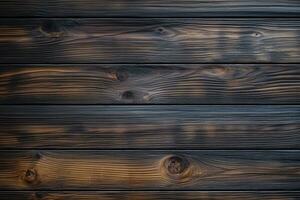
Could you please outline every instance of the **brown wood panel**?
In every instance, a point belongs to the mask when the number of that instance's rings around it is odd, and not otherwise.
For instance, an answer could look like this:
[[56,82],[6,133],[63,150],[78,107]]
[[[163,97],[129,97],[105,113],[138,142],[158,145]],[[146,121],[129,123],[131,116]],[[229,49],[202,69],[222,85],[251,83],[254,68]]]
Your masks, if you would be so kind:
[[119,65],[110,65],[106,64],[98,65],[75,65],[52,65],[28,65],[24,64],[20,65],[0,64],[0,103],[5,104],[123,104],[235,104],[287,104],[300,103],[300,68],[298,64],[262,65],[256,65],[216,64],[212,65],[202,64],[194,65],[190,64],[140,65],[127,64]]
[[111,190],[127,189],[134,190],[155,190],[159,189],[164,190],[171,190],[175,189],[186,190],[280,190],[300,190],[300,151],[179,151],[127,151],[123,150],[119,151],[85,151],[81,150],[73,151],[49,151],[0,151],[0,187],[4,189],[15,190],[25,189],[78,190]]
[[275,18],[255,19],[235,19],[179,18],[95,18],[77,19],[66,18],[62,19],[57,18],[53,19],[0,19],[0,58],[2,63],[131,63],[271,63],[300,63],[300,20],[296,18],[284,19]]
[[72,149],[77,148],[90,149],[120,149],[124,148],[135,149],[169,149],[173,148],[182,149],[289,149],[300,149],[300,106],[207,106],[191,105],[173,106],[169,105],[145,106],[65,106],[0,106],[0,145],[2,149],[23,148],[53,148]]
[[244,16],[248,17],[267,16],[299,16],[300,12],[300,4],[298,0],[261,0],[257,1],[249,0],[182,0],[165,0],[161,1],[157,0],[144,0],[140,1],[124,0],[53,0],[49,1],[31,0],[22,1],[20,0],[10,0],[8,1],[1,1],[0,4],[1,9],[0,16],[10,17],[23,16],[28,16],[55,17],[62,16],[101,17],[106,16],[110,17],[117,16],[121,17],[125,16],[136,17],[204,17],[218,16],[220,17],[229,16]]
[[167,192],[163,191],[159,192],[147,191],[137,191],[129,192],[125,191],[119,192],[86,192],[88,191],[56,192],[43,191],[33,192],[28,192],[24,191],[20,192],[13,191],[15,192],[0,192],[0,199],[19,200],[171,200],[169,199],[176,200],[259,200],[296,200],[300,198],[300,192],[207,192],[191,191],[187,192],[177,191]]

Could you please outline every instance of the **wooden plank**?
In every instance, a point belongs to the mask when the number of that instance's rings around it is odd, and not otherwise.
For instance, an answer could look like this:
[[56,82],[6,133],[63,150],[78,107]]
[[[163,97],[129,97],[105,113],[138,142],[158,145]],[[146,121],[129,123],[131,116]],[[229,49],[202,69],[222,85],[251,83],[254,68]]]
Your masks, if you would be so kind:
[[246,104],[295,104],[300,103],[300,68],[298,64],[262,65],[238,65],[234,64],[194,65],[190,64],[156,65],[155,64],[149,65],[106,65],[58,65],[60,64],[52,65],[28,65],[24,64],[20,65],[0,64],[0,104],[133,104]]
[[119,151],[52,151],[0,151],[0,186],[2,189],[17,190],[31,190],[40,189],[45,190],[49,189],[54,190],[123,190],[174,190],[178,189],[183,190],[300,190],[300,151],[179,151],[127,151],[123,150]]
[[245,17],[270,16],[274,17],[291,16],[299,17],[300,11],[300,4],[298,0],[262,0],[258,1],[248,0],[209,0],[166,0],[162,1],[154,0],[132,1],[128,0],[116,0],[112,1],[106,0],[53,0],[49,1],[29,0],[25,1],[17,0],[10,0],[8,1],[1,1],[0,5],[1,9],[0,17],[20,17],[24,16],[39,17],[64,17],[68,16],[89,17],[116,17],[173,17],[206,17],[241,16]]
[[0,19],[0,50],[2,63],[104,63],[231,63],[300,63],[300,20],[296,18],[284,19],[275,18],[257,19],[236,19],[174,18],[149,18],[145,19],[135,18],[100,18],[73,19],[67,18],[61,19]]
[[191,191],[187,192],[181,191],[174,191],[170,192],[164,191],[159,192],[147,191],[135,191],[129,192],[121,191],[102,192],[96,191],[90,192],[86,191],[58,192],[41,191],[35,192],[28,192],[24,191],[20,192],[15,191],[13,192],[0,192],[0,199],[21,200],[38,200],[42,199],[53,200],[121,200],[119,199],[128,200],[192,200],[247,200],[258,200],[256,199],[265,200],[295,200],[300,198],[300,192],[209,192]]
[[293,149],[300,149],[300,106],[192,106],[152,106],[147,106],[0,106],[0,145],[2,149],[25,148],[61,148],[66,149],[70,148],[95,149],[170,149],[174,148],[179,149]]

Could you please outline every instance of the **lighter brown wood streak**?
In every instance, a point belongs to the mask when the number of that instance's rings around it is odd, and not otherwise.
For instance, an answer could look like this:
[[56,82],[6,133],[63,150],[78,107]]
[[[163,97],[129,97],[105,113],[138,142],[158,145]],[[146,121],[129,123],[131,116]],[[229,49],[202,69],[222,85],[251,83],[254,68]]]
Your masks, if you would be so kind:
[[141,103],[168,104],[228,104],[265,104],[300,103],[300,69],[297,64],[293,65],[236,65],[232,64],[224,65],[137,65],[27,65],[1,65],[0,72],[0,102],[6,104],[31,103],[46,104],[52,103],[75,104],[114,104],[133,103],[137,104]]
[[[85,189],[168,189],[193,189],[208,190],[212,189],[219,190],[243,190],[252,189],[259,190],[282,189],[299,189],[300,172],[299,151],[243,151],[239,152],[233,151],[184,151],[180,152],[152,151],[145,152],[141,151],[42,151],[38,152],[30,151],[11,151],[7,152],[1,151],[0,186],[7,189]],[[181,169],[173,171],[172,159],[179,163]]]

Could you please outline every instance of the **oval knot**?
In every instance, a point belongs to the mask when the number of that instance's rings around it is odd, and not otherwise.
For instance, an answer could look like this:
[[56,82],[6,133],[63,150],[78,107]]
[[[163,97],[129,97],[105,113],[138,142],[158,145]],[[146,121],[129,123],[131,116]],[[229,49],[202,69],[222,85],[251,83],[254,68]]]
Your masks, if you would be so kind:
[[179,156],[170,156],[165,162],[165,166],[169,173],[173,175],[177,175],[181,174],[188,168],[189,164],[188,160],[183,157]]
[[32,168],[33,169],[29,169],[25,172],[24,176],[24,180],[29,183],[32,183],[36,181],[37,179],[37,172],[36,170]]
[[63,31],[60,23],[53,20],[46,20],[42,25],[40,29],[40,30],[45,36],[55,38],[61,37],[64,33]]

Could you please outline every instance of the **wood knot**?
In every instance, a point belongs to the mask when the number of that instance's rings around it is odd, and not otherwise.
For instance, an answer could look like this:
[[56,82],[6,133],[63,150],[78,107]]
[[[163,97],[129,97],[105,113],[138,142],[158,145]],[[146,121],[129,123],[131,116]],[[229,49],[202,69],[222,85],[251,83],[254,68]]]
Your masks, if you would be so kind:
[[125,99],[133,99],[135,95],[134,96],[134,92],[130,91],[126,91],[122,94],[122,98]]
[[167,33],[166,29],[162,27],[158,27],[157,29],[156,27],[156,33],[161,34],[166,34]]
[[120,70],[116,72],[116,76],[117,80],[122,81],[120,82],[127,80],[128,78],[128,73],[127,72],[123,70]]
[[262,36],[262,34],[258,32],[254,32],[253,31],[252,36],[258,38]]
[[38,153],[35,154],[35,156],[36,160],[40,160],[42,158],[42,154],[38,152]]
[[49,37],[55,37],[53,38],[59,37],[63,35],[63,30],[62,32],[61,27],[59,23],[53,20],[46,20],[42,25],[40,29],[41,32],[45,35]]
[[169,174],[173,175],[177,175],[181,174],[189,167],[189,163],[188,160],[183,157],[179,156],[172,156],[167,159],[166,159],[165,163],[165,167],[167,170]]
[[158,28],[157,29],[158,32],[163,32],[165,30],[161,27],[160,27]]
[[35,198],[38,199],[43,199],[45,195],[43,192],[36,192],[35,194]]
[[161,160],[160,165],[160,172],[162,176],[167,182],[174,183],[187,183],[193,180],[197,176],[201,173],[200,170],[196,164],[195,166],[195,161],[191,158],[180,155],[170,155]]
[[25,172],[24,176],[24,180],[28,183],[35,183],[37,181],[38,175],[36,170],[32,168],[33,169],[29,169]]

